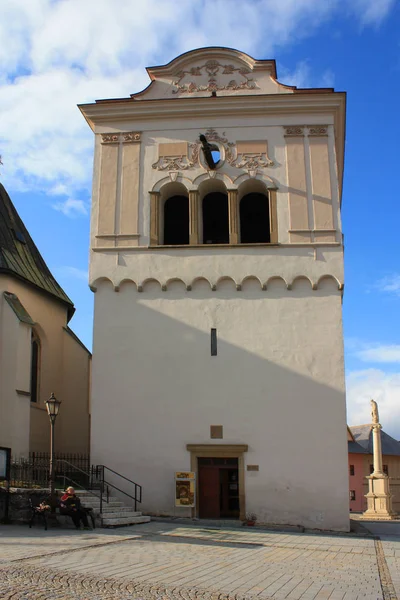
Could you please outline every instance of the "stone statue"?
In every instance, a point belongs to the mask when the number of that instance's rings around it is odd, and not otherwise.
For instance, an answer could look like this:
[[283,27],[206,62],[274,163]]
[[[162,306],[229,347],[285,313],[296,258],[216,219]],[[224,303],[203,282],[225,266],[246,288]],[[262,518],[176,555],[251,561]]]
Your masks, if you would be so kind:
[[377,403],[373,400],[371,400],[372,418],[372,423],[374,424],[378,424],[379,422],[379,415]]

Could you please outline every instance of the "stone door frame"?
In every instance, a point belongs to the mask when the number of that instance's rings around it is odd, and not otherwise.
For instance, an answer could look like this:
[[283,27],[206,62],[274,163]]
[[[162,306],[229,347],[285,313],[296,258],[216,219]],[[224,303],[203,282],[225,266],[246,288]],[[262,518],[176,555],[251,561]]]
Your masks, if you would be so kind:
[[[198,483],[198,458],[238,458],[238,464],[239,498],[239,504],[240,512],[239,516],[240,520],[245,520],[246,516],[245,489],[245,480],[244,453],[248,451],[248,445],[244,444],[187,444],[187,449],[191,455],[191,471],[196,472],[196,480]],[[199,492],[198,485],[196,485],[196,508],[192,509],[192,517],[198,517],[199,511]]]

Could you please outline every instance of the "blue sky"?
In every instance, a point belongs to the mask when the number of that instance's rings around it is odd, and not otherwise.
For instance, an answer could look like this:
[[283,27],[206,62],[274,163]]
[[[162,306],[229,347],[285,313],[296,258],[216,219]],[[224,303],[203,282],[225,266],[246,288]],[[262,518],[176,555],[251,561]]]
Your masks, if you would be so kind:
[[142,89],[148,82],[145,66],[166,63],[182,52],[207,44],[235,47],[261,59],[276,58],[279,81],[300,86],[331,86],[348,94],[345,176],[343,199],[343,223],[345,238],[345,279],[344,318],[349,424],[369,422],[369,397],[374,397],[379,403],[384,430],[400,439],[400,248],[398,222],[400,212],[398,187],[400,123],[398,108],[400,88],[400,6],[398,0],[195,0],[179,3],[174,0],[42,0],[3,0],[0,34],[0,153],[3,157],[0,178],[53,273],[76,304],[77,311],[70,325],[86,345],[91,348],[93,297],[87,286],[90,197],[92,162],[92,134],[75,105],[99,98],[125,96]]

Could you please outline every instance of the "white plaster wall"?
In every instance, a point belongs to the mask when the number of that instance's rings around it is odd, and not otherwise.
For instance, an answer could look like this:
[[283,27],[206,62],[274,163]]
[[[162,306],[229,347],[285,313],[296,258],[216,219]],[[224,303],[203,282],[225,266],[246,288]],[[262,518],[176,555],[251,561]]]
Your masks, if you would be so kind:
[[[29,391],[30,353],[30,342],[31,328],[27,325],[20,322],[13,311],[4,298],[2,286],[0,284],[0,446],[11,447],[14,458],[28,456],[29,450],[30,410],[30,397],[18,394],[16,390]],[[28,373],[25,372],[28,365]]]
[[261,247],[210,248],[204,245],[204,248],[186,249],[181,248],[177,249],[172,248],[156,250],[138,249],[132,252],[125,252],[91,253],[90,276],[90,284],[95,287],[100,279],[107,278],[117,287],[124,279],[130,279],[139,285],[151,278],[157,279],[162,285],[172,278],[180,278],[189,286],[195,278],[204,277],[212,284],[217,284],[219,277],[231,277],[238,285],[248,276],[258,277],[262,285],[272,277],[280,276],[290,285],[297,276],[308,277],[314,285],[322,276],[330,275],[337,279],[338,283],[343,284],[343,251],[341,246],[319,248],[294,246],[285,248]]
[[[143,511],[173,514],[174,470],[190,469],[190,455],[186,448],[187,443],[222,443],[249,444],[246,464],[260,464],[259,472],[245,474],[246,511],[255,511],[260,521],[295,524],[328,529],[348,530],[347,454],[341,309],[341,295],[334,283],[326,281],[314,292],[305,281],[297,281],[290,292],[278,280],[264,293],[251,284],[239,293],[229,281],[213,293],[204,282],[187,293],[178,282],[165,293],[154,282],[141,295],[131,283],[124,283],[117,294],[109,283],[100,283],[95,298],[92,410],[92,461],[108,465],[144,486]],[[210,357],[210,330],[214,326],[218,333],[218,357]],[[224,440],[210,440],[210,425],[224,425]]]

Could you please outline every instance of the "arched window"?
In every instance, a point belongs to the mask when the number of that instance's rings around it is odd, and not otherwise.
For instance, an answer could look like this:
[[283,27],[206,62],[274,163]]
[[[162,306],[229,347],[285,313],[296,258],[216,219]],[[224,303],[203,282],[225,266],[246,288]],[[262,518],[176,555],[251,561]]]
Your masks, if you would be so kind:
[[180,245],[189,244],[189,201],[186,196],[176,195],[167,199],[164,204],[164,245]]
[[38,402],[39,398],[40,369],[40,342],[39,338],[36,333],[32,330],[31,341],[31,384],[30,388],[31,396],[31,402]]
[[241,243],[270,243],[270,227],[269,200],[267,195],[263,193],[254,192],[244,195],[240,201],[240,239]]
[[203,244],[229,244],[229,219],[228,196],[221,192],[213,192],[206,195],[203,199],[202,207],[203,221]]

